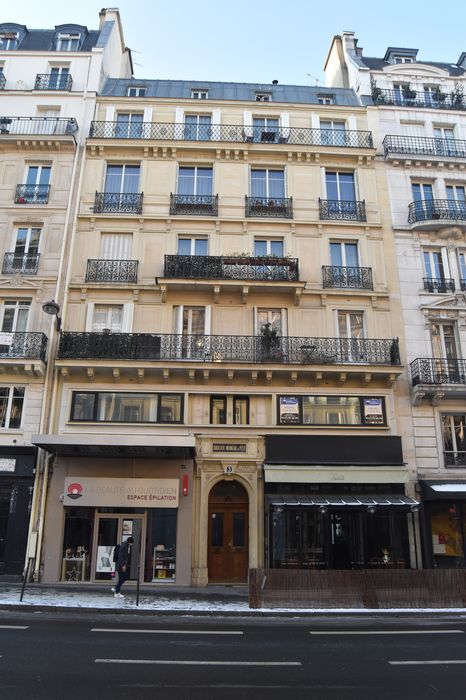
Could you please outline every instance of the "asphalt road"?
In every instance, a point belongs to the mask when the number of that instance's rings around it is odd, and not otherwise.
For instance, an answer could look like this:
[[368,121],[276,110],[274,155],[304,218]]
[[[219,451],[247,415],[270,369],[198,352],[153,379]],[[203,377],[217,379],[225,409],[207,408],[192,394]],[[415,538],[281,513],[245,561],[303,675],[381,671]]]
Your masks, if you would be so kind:
[[464,699],[466,695],[466,616],[366,617],[253,618],[181,617],[64,614],[54,615],[36,612],[18,613],[0,612],[0,696],[2,700],[69,700],[169,698],[173,700],[287,699],[338,700],[397,700]]

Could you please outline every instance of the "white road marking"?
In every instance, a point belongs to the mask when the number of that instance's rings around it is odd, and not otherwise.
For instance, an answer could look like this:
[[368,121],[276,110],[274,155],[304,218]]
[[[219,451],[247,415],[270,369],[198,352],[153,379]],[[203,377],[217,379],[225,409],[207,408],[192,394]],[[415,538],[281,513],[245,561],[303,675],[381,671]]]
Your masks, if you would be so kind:
[[131,633],[158,634],[172,634],[195,635],[243,635],[243,631],[213,631],[209,630],[205,631],[199,630],[184,630],[150,629],[139,629],[95,628],[91,628],[91,632],[118,633]]
[[95,659],[95,663],[116,664],[138,664],[161,665],[177,665],[200,666],[264,666],[273,667],[277,666],[281,667],[286,666],[302,666],[302,662],[262,662],[240,661],[201,661],[161,660],[139,659]]
[[458,630],[454,629],[452,630],[406,630],[392,631],[394,630],[386,631],[310,631],[310,635],[332,635],[336,636],[343,635],[391,635],[414,634],[455,634],[459,633],[463,634],[464,630]]
[[0,629],[17,629],[24,630],[29,628],[29,626],[11,625],[0,625]]
[[388,663],[391,665],[435,665],[466,664],[466,660],[429,660],[425,661],[419,660],[414,661],[389,661]]

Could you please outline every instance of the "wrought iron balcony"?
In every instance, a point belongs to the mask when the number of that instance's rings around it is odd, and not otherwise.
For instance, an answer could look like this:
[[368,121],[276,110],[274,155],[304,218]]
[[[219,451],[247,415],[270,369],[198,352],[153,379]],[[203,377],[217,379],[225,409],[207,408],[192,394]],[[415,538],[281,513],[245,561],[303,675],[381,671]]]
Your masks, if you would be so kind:
[[0,335],[0,358],[17,358],[36,359],[45,361],[46,350],[47,346],[47,338],[44,333],[36,332],[16,332],[8,333],[2,332]]
[[2,70],[0,73],[0,90],[1,90],[5,89],[6,83],[6,77],[3,72]]
[[328,200],[319,198],[319,214],[321,220],[343,220],[366,221],[366,216],[365,201]]
[[125,123],[116,121],[92,121],[90,129],[89,138],[147,139],[152,140],[174,140],[232,142],[269,143],[349,148],[373,148],[372,135],[370,131],[317,129],[289,127],[253,126],[210,124],[158,123],[146,122]]
[[292,197],[287,198],[267,197],[251,197],[245,196],[245,217],[280,218],[293,218],[293,202]]
[[87,261],[86,282],[123,283],[137,283],[138,267],[138,260],[119,260],[97,259],[90,259]]
[[218,195],[198,195],[176,194],[170,193],[170,215],[187,215],[214,216],[218,216]]
[[331,266],[323,266],[323,288],[333,288],[364,289],[373,290],[372,270],[368,267],[353,267]]
[[17,184],[16,189],[14,202],[17,204],[47,204],[48,202],[50,190],[50,185]]
[[444,157],[466,158],[466,140],[412,136],[392,135],[386,135],[383,141],[385,156],[390,154],[435,156]]
[[203,256],[165,255],[164,275],[166,278],[187,279],[216,279],[286,281],[299,281],[298,260],[294,258],[273,257],[223,256]]
[[466,467],[466,451],[444,451],[444,462],[446,467]]
[[143,193],[120,193],[96,192],[94,208],[94,213],[141,214],[142,210]]
[[457,201],[445,199],[431,199],[433,200],[416,201],[409,203],[408,224],[437,220],[444,221],[442,220],[453,221],[466,222],[466,202]]
[[400,365],[400,360],[398,339],[366,339],[246,336],[151,334],[61,332],[58,355],[60,359],[105,359],[126,360],[193,361],[207,363],[231,362],[236,363],[270,363],[312,365],[331,364]]
[[37,74],[34,87],[35,90],[66,91],[70,91],[72,87],[72,77],[68,74],[59,74],[59,75],[48,73],[50,74]]
[[78,129],[75,118],[35,117],[0,117],[0,134],[29,135],[73,135]]
[[39,253],[27,253],[23,255],[19,255],[13,252],[8,252],[4,254],[2,270],[3,275],[13,274],[36,275],[38,270],[40,255]]
[[423,278],[424,288],[427,291],[431,293],[440,293],[455,292],[455,283],[454,279]]
[[442,385],[447,384],[466,384],[466,360],[462,359],[432,358],[417,358],[410,364],[413,386],[420,384]]
[[410,90],[401,91],[390,89],[384,89],[376,87],[372,93],[372,97],[374,104],[381,105],[390,105],[419,108],[450,109],[457,109],[462,110],[466,109],[466,101],[462,95],[458,93],[451,93],[450,95],[441,92],[435,93],[431,92]]
[[460,281],[460,287],[462,291],[466,291],[466,279],[461,278]]

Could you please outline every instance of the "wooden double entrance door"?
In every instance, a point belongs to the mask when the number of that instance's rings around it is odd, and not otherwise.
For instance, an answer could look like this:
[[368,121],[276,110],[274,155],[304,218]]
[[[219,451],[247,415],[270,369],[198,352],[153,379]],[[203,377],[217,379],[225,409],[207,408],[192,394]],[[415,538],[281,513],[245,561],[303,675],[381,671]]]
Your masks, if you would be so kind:
[[219,582],[242,583],[247,581],[248,563],[248,531],[249,505],[247,491],[236,481],[222,481],[213,488],[209,497],[208,560],[208,568],[209,582]]

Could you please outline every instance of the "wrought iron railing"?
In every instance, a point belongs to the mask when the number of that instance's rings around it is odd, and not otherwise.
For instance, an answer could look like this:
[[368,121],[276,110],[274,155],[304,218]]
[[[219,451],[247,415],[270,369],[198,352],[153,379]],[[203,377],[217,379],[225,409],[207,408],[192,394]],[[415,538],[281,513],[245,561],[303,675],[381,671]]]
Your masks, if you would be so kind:
[[48,203],[50,189],[50,185],[17,184],[16,189],[14,202],[17,204],[44,204]]
[[453,451],[447,450],[449,451],[444,451],[444,461],[446,467],[466,467],[466,451]]
[[383,141],[384,152],[386,156],[391,153],[400,154],[466,158],[466,140],[413,136],[391,135],[386,135]]
[[38,270],[40,255],[39,253],[27,253],[23,255],[19,255],[13,252],[8,252],[4,254],[2,270],[2,274],[8,275],[9,274],[18,274],[33,275],[37,274]]
[[452,384],[466,384],[466,359],[430,358],[417,358],[410,364],[411,370],[412,382],[414,386],[418,384],[431,384],[435,385]]
[[241,142],[290,144],[331,147],[354,148],[374,148],[371,131],[318,129],[289,127],[255,126],[211,124],[155,123],[150,122],[128,123],[113,121],[92,121],[90,129],[89,138],[113,138],[136,139]]
[[6,77],[3,72],[2,70],[0,73],[0,90],[1,90],[5,89],[6,83]]
[[205,363],[231,362],[236,363],[269,363],[315,365],[332,364],[400,365],[400,360],[398,339],[364,339],[254,336],[184,335],[167,334],[62,332],[60,338],[59,359],[129,359],[171,361],[190,360]]
[[319,198],[319,211],[320,219],[325,220],[345,220],[366,221],[366,216],[365,201],[328,200]]
[[368,267],[353,267],[331,266],[323,266],[323,288],[347,288],[364,289],[373,290],[372,270]]
[[277,257],[218,256],[165,255],[164,276],[170,278],[188,279],[192,278],[201,279],[227,279],[250,280],[295,281],[299,280],[298,259]]
[[440,293],[455,292],[455,283],[454,279],[444,278],[446,279],[429,278],[425,277],[423,280],[425,290],[431,293]]
[[70,135],[75,133],[78,128],[76,120],[72,118],[46,117],[6,117],[0,117],[0,134],[37,135]]
[[86,278],[86,282],[131,283],[137,283],[138,267],[138,260],[119,260],[97,259],[88,259],[87,263]]
[[218,216],[218,195],[198,195],[176,194],[170,193],[170,215],[187,215],[214,216]]
[[47,344],[47,337],[42,332],[13,332],[9,333],[3,332],[0,335],[0,358],[10,358],[14,357],[18,358],[35,359],[45,360]]
[[466,221],[466,202],[444,199],[431,199],[433,200],[416,201],[409,203],[408,222],[410,224],[421,222],[435,220],[443,220]]
[[462,291],[466,291],[466,279],[462,278],[460,280],[460,287]]
[[245,217],[286,218],[293,218],[293,201],[292,197],[287,198],[269,197],[257,197],[245,196]]
[[48,73],[50,74],[37,74],[34,87],[35,90],[45,90],[66,91],[70,91],[72,87],[72,77],[68,74],[57,74],[59,75]]
[[376,87],[372,93],[372,98],[374,103],[380,105],[390,105],[420,108],[449,109],[457,109],[462,110],[466,109],[466,100],[461,94],[448,94],[440,92],[436,93],[428,91],[419,91],[411,90],[400,91],[392,89],[384,89]]
[[118,193],[96,192],[94,208],[94,213],[123,213],[142,214],[143,193]]

